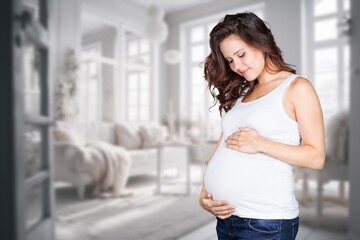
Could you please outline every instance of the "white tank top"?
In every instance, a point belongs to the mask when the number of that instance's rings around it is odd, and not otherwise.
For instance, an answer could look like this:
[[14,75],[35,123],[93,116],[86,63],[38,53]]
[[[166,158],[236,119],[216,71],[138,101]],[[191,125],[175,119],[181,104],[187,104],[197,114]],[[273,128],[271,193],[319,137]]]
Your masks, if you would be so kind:
[[297,217],[299,213],[298,207],[298,203],[294,196],[293,177],[293,166],[262,153],[248,154],[227,148],[225,142],[226,138],[241,127],[247,127],[255,129],[262,136],[273,141],[291,145],[300,145],[300,134],[297,122],[290,118],[285,109],[283,104],[285,95],[290,84],[298,75],[292,74],[278,86],[266,95],[247,103],[242,103],[242,98],[238,99],[230,111],[225,114],[221,123],[223,136],[222,141],[214,154],[207,167],[204,177],[204,185],[207,192],[212,193],[215,200],[226,200],[236,206],[236,211],[232,214],[242,217],[264,219],[291,219]]

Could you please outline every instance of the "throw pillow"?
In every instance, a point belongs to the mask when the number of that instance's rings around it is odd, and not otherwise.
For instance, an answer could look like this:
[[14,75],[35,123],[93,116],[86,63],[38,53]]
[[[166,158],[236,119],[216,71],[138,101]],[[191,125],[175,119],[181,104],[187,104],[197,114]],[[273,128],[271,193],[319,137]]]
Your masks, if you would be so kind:
[[166,140],[167,134],[167,130],[165,126],[162,126],[158,124],[148,124],[146,125],[140,126],[140,135],[142,139],[142,147],[145,148],[150,148],[158,146],[158,145]]
[[139,134],[139,129],[129,124],[128,124],[119,123],[115,125],[115,129],[117,144],[126,148],[127,149],[136,149],[141,148],[142,142],[141,138]]

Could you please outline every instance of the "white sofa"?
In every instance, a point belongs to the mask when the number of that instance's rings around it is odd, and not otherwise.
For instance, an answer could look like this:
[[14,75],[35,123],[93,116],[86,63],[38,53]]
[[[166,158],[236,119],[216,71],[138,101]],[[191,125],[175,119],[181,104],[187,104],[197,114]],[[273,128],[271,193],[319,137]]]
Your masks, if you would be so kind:
[[166,140],[166,128],[156,123],[139,124],[111,123],[88,124],[75,122],[56,122],[54,130],[54,158],[55,180],[58,181],[70,183],[76,187],[79,197],[83,198],[86,185],[94,184],[94,180],[90,173],[85,170],[80,168],[75,164],[75,160],[80,157],[82,148],[89,142],[99,141],[108,143],[114,146],[121,146],[127,150],[131,159],[131,163],[129,176],[134,176],[156,172],[157,168],[157,146],[159,142]]

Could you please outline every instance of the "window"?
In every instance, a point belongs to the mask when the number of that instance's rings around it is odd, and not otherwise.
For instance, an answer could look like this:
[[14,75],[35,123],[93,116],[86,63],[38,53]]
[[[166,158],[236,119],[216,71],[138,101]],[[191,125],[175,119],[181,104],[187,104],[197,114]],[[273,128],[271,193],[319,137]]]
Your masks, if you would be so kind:
[[196,26],[190,28],[190,45],[193,45],[189,48],[190,50],[190,57],[191,73],[190,77],[191,81],[190,86],[191,91],[190,98],[192,103],[191,106],[191,112],[190,116],[192,121],[196,121],[200,118],[204,119],[206,117],[206,111],[204,111],[204,107],[209,104],[210,96],[209,92],[205,93],[206,89],[206,83],[203,78],[203,70],[200,66],[203,61],[210,51],[208,45],[208,40],[207,36],[216,23],[209,24],[204,24]]
[[148,41],[132,34],[127,34],[126,39],[126,47],[127,51],[126,55],[127,67],[126,74],[127,96],[127,121],[135,121],[139,122],[148,121],[151,119],[150,104],[151,104],[150,93],[150,74],[149,70],[150,60],[150,45]]
[[83,48],[81,55],[81,71],[82,77],[80,78],[79,91],[79,115],[82,120],[90,122],[96,122],[101,120],[101,88],[100,67],[99,56],[100,58],[101,49],[99,44],[94,44]]
[[[209,33],[216,24],[227,12],[202,20],[185,24],[182,31],[184,42],[182,48],[186,58],[184,62],[186,62],[186,66],[183,67],[183,73],[182,80],[185,84],[182,95],[182,101],[185,106],[189,106],[188,112],[183,113],[181,114],[188,117],[190,122],[195,123],[199,126],[204,128],[203,137],[210,140],[214,140],[217,139],[220,133],[220,123],[221,119],[218,109],[218,104],[213,107],[213,98],[207,88],[207,83],[204,79],[203,67],[202,64],[206,57],[210,53],[209,40]],[[262,4],[244,9],[233,11],[235,12],[252,11],[262,18],[264,5]]]
[[309,69],[308,75],[313,82],[316,89],[319,95],[323,110],[326,124],[333,115],[338,112],[349,107],[349,73],[350,55],[349,39],[346,30],[346,22],[349,17],[350,11],[350,0],[306,0],[307,17],[305,23],[308,30],[306,33],[307,47],[307,53],[309,57],[306,68]]

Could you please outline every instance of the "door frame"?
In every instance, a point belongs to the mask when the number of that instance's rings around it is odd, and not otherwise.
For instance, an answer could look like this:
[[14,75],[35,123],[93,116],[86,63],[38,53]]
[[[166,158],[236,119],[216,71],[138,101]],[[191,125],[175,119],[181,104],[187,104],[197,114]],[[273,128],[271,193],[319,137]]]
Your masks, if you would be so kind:
[[[41,100],[41,115],[28,115],[24,113],[23,92],[23,79],[21,67],[22,51],[19,43],[22,43],[19,32],[23,23],[18,18],[23,10],[22,6],[23,0],[2,0],[0,6],[2,36],[0,39],[1,63],[0,74],[0,126],[1,130],[0,137],[1,141],[0,148],[0,222],[2,229],[0,233],[0,239],[19,240],[44,239],[50,240],[54,239],[54,196],[53,181],[51,125],[53,117],[52,110],[52,90],[50,70],[53,65],[50,60],[50,47],[39,50],[41,55],[39,69],[42,93]],[[25,180],[25,168],[24,137],[25,124],[40,127],[42,140],[41,145],[41,171]],[[41,217],[37,223],[32,228],[26,229],[27,192],[33,185],[42,183],[43,189],[41,196],[42,200]],[[53,25],[49,20],[48,14],[52,7],[51,0],[38,0],[38,4],[44,8],[40,13],[40,21],[46,29]]]
[[13,69],[15,64],[14,57],[13,48],[14,32],[15,28],[13,18],[15,10],[18,6],[18,1],[4,0],[0,2],[0,13],[2,17],[2,21],[0,21],[3,37],[0,38],[0,62],[1,66],[0,71],[0,110],[2,114],[0,116],[0,124],[1,130],[0,139],[0,190],[1,194],[0,201],[0,223],[2,227],[1,234],[1,239],[24,239],[24,232],[19,230],[23,227],[20,219],[21,215],[18,210],[19,206],[23,205],[23,201],[17,201],[17,199],[24,199],[18,197],[21,192],[22,187],[19,181],[17,173],[16,154],[16,143],[17,138],[16,133],[16,117],[18,114],[15,108],[15,86]]

